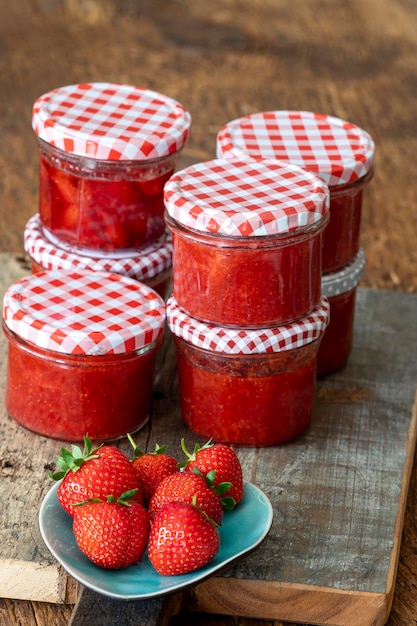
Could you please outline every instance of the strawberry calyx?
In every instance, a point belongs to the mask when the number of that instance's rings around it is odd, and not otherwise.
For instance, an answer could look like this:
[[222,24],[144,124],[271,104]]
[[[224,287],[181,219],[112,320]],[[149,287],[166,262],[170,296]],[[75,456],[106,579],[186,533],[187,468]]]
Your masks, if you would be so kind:
[[138,489],[131,489],[133,490],[128,490],[120,495],[117,499],[112,495],[107,495],[105,500],[98,498],[91,498],[81,502],[74,503],[70,506],[79,507],[89,503],[100,503],[104,502],[120,504],[126,506],[130,506],[132,498],[136,495]]
[[69,471],[77,472],[84,463],[92,459],[99,458],[98,451],[102,444],[94,448],[92,443],[87,434],[84,437],[84,448],[83,450],[78,446],[74,444],[71,445],[71,450],[61,448],[61,455],[56,458],[56,465],[60,468],[60,470],[49,474],[52,479],[57,481],[65,477]]
[[232,497],[222,495],[229,491],[232,485],[230,482],[224,481],[215,486],[215,480],[216,470],[211,470],[205,476],[198,467],[193,467],[191,471],[195,474],[203,477],[207,484],[216,494],[220,499],[222,506],[223,510],[230,511],[234,509],[236,502]]
[[189,452],[186,446],[184,438],[181,438],[181,448],[186,457],[186,459],[178,464],[181,467],[185,467],[189,463],[196,460],[197,454],[200,450],[204,450],[213,447],[214,443],[211,437],[207,442],[202,445],[196,443],[194,447],[193,452]]
[[149,452],[145,453],[140,450],[130,433],[127,433],[127,437],[133,448],[134,455],[134,459],[139,458],[147,454],[154,456],[165,453],[167,449],[166,445],[159,446],[156,442],[154,451]]

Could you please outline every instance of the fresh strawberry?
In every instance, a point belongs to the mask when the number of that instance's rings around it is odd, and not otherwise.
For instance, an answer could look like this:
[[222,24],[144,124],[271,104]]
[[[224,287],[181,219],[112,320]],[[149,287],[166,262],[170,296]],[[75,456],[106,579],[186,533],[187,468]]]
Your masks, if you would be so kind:
[[[152,521],[158,511],[166,504],[170,502],[178,501],[191,503],[195,499],[195,504],[201,508],[216,524],[220,525],[224,515],[221,496],[216,493],[209,482],[203,476],[194,473],[178,471],[165,477],[157,486],[149,504],[149,513]],[[224,488],[221,485],[220,492]]]
[[215,471],[213,482],[214,486],[224,482],[230,482],[231,486],[227,494],[231,499],[232,497],[237,505],[242,501],[244,494],[243,474],[240,462],[236,454],[232,448],[224,444],[218,443],[214,443],[210,440],[202,446],[197,443],[194,448],[194,452],[189,454],[183,438],[181,444],[182,449],[187,458],[180,465],[188,472],[198,469],[204,475]]
[[143,453],[136,444],[130,434],[126,434],[134,450],[134,458],[132,462],[139,475],[140,484],[144,500],[145,505],[148,505],[156,487],[162,479],[171,474],[178,471],[178,464],[176,459],[172,456],[166,453],[166,446],[155,445],[155,450],[152,452]]
[[210,562],[219,551],[220,543],[220,537],[216,526],[198,507],[191,503],[177,502],[171,502],[162,507],[156,515],[153,521],[149,535],[148,552],[149,560],[158,573],[165,576],[174,575],[181,575],[198,569]]
[[59,502],[66,512],[74,516],[74,504],[94,498],[105,498],[110,495],[117,499],[126,491],[136,489],[135,500],[143,504],[143,499],[138,474],[131,462],[120,450],[113,446],[101,446],[94,448],[89,438],[84,436],[84,452],[77,446],[73,444],[70,451],[65,449],[61,449],[61,456],[57,457],[56,463],[60,470],[50,476],[55,480],[63,479],[58,488],[57,495]]
[[144,553],[147,545],[150,527],[149,515],[143,506],[131,499],[135,495],[135,490],[124,493],[117,499],[109,495],[105,500],[94,499],[78,505],[74,507],[74,513],[73,530],[76,542],[81,551],[93,562],[100,567],[110,569],[121,569],[137,563]]

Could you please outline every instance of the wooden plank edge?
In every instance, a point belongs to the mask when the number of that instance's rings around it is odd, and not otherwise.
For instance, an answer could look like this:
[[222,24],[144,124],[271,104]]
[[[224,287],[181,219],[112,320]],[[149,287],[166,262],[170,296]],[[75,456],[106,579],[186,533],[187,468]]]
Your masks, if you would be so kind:
[[305,585],[282,583],[275,581],[245,580],[212,578],[206,581],[193,590],[189,603],[189,609],[198,612],[231,615],[253,619],[277,620],[313,624],[320,626],[362,626],[366,624],[374,626],[383,626],[387,621],[392,605],[392,590],[388,594],[329,589]]
[[27,600],[52,603],[75,603],[77,598],[77,583],[65,571],[61,566],[15,560],[10,560],[2,563],[0,581],[0,597],[18,600]]
[[408,433],[407,446],[406,462],[404,467],[401,494],[398,513],[394,533],[394,539],[390,562],[387,577],[387,593],[393,595],[397,575],[402,535],[406,509],[407,499],[415,455],[417,438],[417,380],[416,383],[416,389],[412,411],[411,420]]

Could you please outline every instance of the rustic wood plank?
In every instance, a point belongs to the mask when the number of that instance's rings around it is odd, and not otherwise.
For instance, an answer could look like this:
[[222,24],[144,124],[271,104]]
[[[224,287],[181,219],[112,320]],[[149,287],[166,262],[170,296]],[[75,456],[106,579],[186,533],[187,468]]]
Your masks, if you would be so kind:
[[[194,591],[200,609],[232,613],[238,606],[240,615],[254,615],[269,618],[323,624],[360,625],[365,623],[384,624],[389,616],[395,579],[407,490],[416,438],[416,408],[415,404],[417,328],[415,323],[417,300],[406,296],[393,298],[384,291],[375,295],[363,289],[358,300],[355,346],[350,363],[345,370],[320,382],[315,417],[311,430],[301,439],[283,447],[261,450],[256,457],[256,477],[276,505],[274,526],[267,541],[251,556],[229,573],[227,592],[219,577],[205,582]],[[260,586],[256,578],[269,581]]]
[[[388,615],[395,576],[408,481],[415,443],[415,414],[411,414],[417,377],[417,362],[411,356],[417,352],[416,320],[417,296],[361,289],[358,293],[355,342],[351,359],[346,369],[319,381],[313,424],[307,433],[290,444],[265,449],[237,448],[247,479],[255,482],[268,493],[275,507],[275,521],[269,537],[254,553],[223,574],[201,584],[194,591],[194,602],[198,610],[241,615],[254,618],[314,621],[325,624],[344,624],[344,610],[349,611],[351,626],[355,611],[368,611],[377,621]],[[46,468],[64,443],[37,436],[19,428],[2,410],[0,425],[2,433],[2,479],[0,486],[2,502],[13,500],[13,507],[6,505],[3,525],[0,530],[1,552],[0,596],[60,603],[69,597],[67,586],[71,581],[49,555],[38,533],[37,513],[40,500],[51,485]],[[142,448],[153,447],[155,442],[167,443],[174,454],[180,455],[179,440],[182,435],[191,447],[198,438],[185,427],[180,417],[174,347],[169,339],[160,354],[155,385],[153,417],[136,438]],[[2,289],[27,271],[14,257],[2,255]],[[4,357],[0,372],[0,384],[4,387]],[[336,597],[339,608],[336,616],[333,607]],[[120,446],[128,452],[129,444],[123,441]],[[19,456],[19,449],[26,449],[25,456]]]
[[[417,372],[417,366],[410,356],[417,344],[415,324],[417,297],[360,289],[358,295],[355,346],[350,362],[344,370],[319,382],[313,425],[305,435],[288,445],[262,449],[238,449],[246,478],[255,482],[268,493],[275,506],[275,526],[266,542],[233,569],[198,586],[195,591],[195,603],[199,610],[233,614],[239,606],[239,614],[267,619],[293,619],[295,606],[300,619],[332,624],[348,609],[350,621],[354,612],[368,610],[377,620],[379,613],[387,617],[392,596],[410,466],[415,444],[415,415],[411,416]],[[37,512],[40,499],[51,484],[44,465],[54,459],[61,443],[34,435],[20,428],[3,414],[2,497],[13,497],[14,507],[8,507],[2,534],[1,596],[59,602],[66,598],[66,577],[46,551],[37,533]],[[153,418],[136,438],[142,448],[165,442],[178,454],[180,435],[192,446],[197,439],[182,423],[179,410],[174,347],[169,340],[160,355],[156,380]],[[26,271],[15,259],[5,255],[3,279],[8,284]],[[18,526],[20,534],[19,547],[11,540]],[[25,446],[28,451],[23,461],[16,452]],[[15,577],[23,567],[26,577]],[[323,617],[327,606],[330,617]],[[28,480],[32,486],[28,497]],[[121,446],[129,449],[126,441]]]
[[182,602],[182,594],[174,594],[168,597],[137,601],[111,600],[96,593],[88,588],[82,587],[80,595],[69,622],[69,626],[91,626],[92,615],[95,623],[101,626],[112,626],[116,625],[133,626],[168,626],[172,616],[180,610]]
[[[284,446],[262,449],[238,449],[247,479],[253,480],[267,492],[275,506],[275,523],[268,539],[257,551],[225,574],[202,583],[195,590],[196,603],[201,610],[285,620],[297,619],[326,624],[361,624],[365,614],[376,624],[385,623],[391,606],[407,490],[416,438],[416,413],[412,411],[417,378],[417,366],[413,357],[417,347],[416,324],[417,298],[404,295],[359,290],[355,343],[350,363],[344,370],[319,382],[314,420],[311,429],[301,438]],[[161,379],[162,385],[152,426],[152,441],[164,434],[174,446],[179,434],[177,424],[178,408],[165,396],[175,392],[175,378],[170,371],[171,361],[167,358]]]

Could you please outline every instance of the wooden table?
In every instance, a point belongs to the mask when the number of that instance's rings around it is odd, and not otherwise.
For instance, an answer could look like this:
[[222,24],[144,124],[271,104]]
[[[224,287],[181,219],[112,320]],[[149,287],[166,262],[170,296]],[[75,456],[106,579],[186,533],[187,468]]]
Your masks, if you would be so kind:
[[[304,0],[292,3],[269,0],[216,0],[215,4],[202,0],[141,2],[137,0],[36,0],[0,0],[0,166],[0,193],[2,217],[0,221],[0,252],[11,255],[9,259],[2,257],[2,279],[4,283],[20,271],[13,259],[23,252],[23,230],[27,220],[37,211],[37,150],[31,127],[31,107],[37,96],[57,86],[88,80],[105,80],[143,85],[177,98],[191,110],[193,122],[190,140],[184,151],[180,165],[213,158],[216,133],[226,121],[242,115],[275,108],[297,108],[333,114],[358,124],[370,132],[377,144],[375,176],[366,194],[362,220],[361,240],[368,260],[361,286],[377,291],[389,289],[390,310],[398,304],[398,324],[403,323],[401,306],[406,293],[417,294],[417,189],[414,172],[417,149],[415,90],[417,71],[417,6],[414,0],[347,0],[343,2]],[[47,488],[42,465],[56,455],[38,438],[34,449],[40,466],[31,471],[32,452],[20,454],[19,445],[27,445],[13,429],[0,437],[2,453],[0,484],[17,496],[15,516],[0,502],[12,529],[5,546],[14,559],[7,566],[19,578],[19,588],[26,588],[23,563],[16,563],[23,538],[35,532],[34,560],[40,559],[32,589],[40,600],[24,600],[14,586],[0,602],[0,626],[66,626],[74,605],[40,601],[43,593],[76,601],[76,587],[64,577],[64,590],[43,576],[51,576],[50,564],[36,533],[35,507]],[[417,622],[417,465],[412,470],[392,606],[387,626],[409,626]],[[170,619],[174,626],[253,626],[258,620],[189,612]],[[14,475],[41,479],[34,492],[22,494]],[[335,396],[320,396],[325,380],[319,384],[319,405],[336,400]],[[337,376],[330,385],[351,387],[351,380]],[[411,371],[414,354],[395,376]],[[398,383],[398,392],[404,389],[402,378]],[[280,619],[266,624],[281,625]]]
[[[168,616],[187,608],[208,613],[339,626],[383,625],[387,621],[393,597],[407,494],[415,446],[416,426],[415,396],[417,381],[417,296],[361,288],[358,292],[354,348],[349,364],[338,372],[319,381],[312,425],[304,435],[287,444],[270,448],[237,448],[246,478],[264,490],[274,506],[274,523],[265,542],[235,566],[195,587],[183,597],[170,598],[164,610]],[[65,443],[37,436],[17,426],[0,407],[2,478],[0,483],[3,523],[0,533],[0,597],[53,603],[76,602],[77,587],[50,555],[38,533],[37,516],[40,501],[51,485],[47,469]],[[169,337],[160,356],[155,385],[152,420],[137,437],[139,446],[153,448],[156,442],[166,442],[173,453],[180,456],[179,441],[184,436],[191,448],[197,439],[183,424],[179,410],[174,344]],[[128,616],[140,624],[152,624],[163,603],[117,603],[85,592],[73,614],[73,626],[84,625],[85,606],[103,610],[101,625],[118,622],[114,617]],[[25,271],[11,255],[0,255],[1,291]],[[3,336],[0,341],[1,355],[0,383],[4,390],[6,342]],[[129,443],[122,441],[119,446],[129,452]],[[153,616],[145,621],[143,609]],[[113,621],[105,621],[113,612]]]

